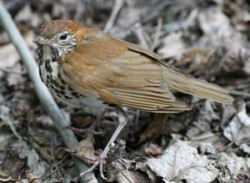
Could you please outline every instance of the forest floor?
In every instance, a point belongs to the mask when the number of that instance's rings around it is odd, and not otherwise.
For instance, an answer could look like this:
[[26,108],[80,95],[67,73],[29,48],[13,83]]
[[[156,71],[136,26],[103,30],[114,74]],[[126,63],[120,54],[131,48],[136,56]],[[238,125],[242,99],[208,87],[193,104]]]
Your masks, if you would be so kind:
[[[193,107],[191,111],[171,115],[155,114],[129,109],[125,109],[129,116],[129,121],[106,160],[104,166],[104,172],[107,180],[101,179],[98,168],[95,171],[95,181],[102,182],[135,183],[156,183],[161,182],[182,183],[230,182],[245,183],[250,182],[250,43],[250,4],[248,0],[156,0],[152,1],[144,0],[88,0],[84,1],[76,0],[51,1],[47,0],[4,0],[4,4],[10,13],[35,58],[37,58],[35,52],[36,46],[32,40],[37,35],[42,24],[51,20],[60,18],[71,19],[85,26],[98,28],[104,30],[117,38],[138,44],[147,49],[151,49],[162,56],[167,64],[172,65],[177,68],[183,73],[217,84],[230,91],[235,100],[232,105],[223,105],[211,101],[189,96],[181,96]],[[75,134],[81,145],[73,149],[66,149],[52,121],[43,108],[34,90],[34,86],[30,79],[25,66],[6,33],[0,24],[0,182],[73,182],[78,174],[72,157],[77,157],[83,162],[91,165],[90,160],[83,157],[90,156],[97,156],[105,146],[117,124],[116,114],[112,112],[107,112],[96,129],[98,133],[90,133],[86,130],[96,118],[97,114],[75,109],[59,104],[61,110],[70,122],[69,127]]]

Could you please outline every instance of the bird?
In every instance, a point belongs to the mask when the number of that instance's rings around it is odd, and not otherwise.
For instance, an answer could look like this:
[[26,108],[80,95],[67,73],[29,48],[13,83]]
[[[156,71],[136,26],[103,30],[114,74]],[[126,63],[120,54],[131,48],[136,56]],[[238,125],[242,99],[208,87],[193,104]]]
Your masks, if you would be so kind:
[[149,50],[143,48],[138,45],[118,39],[109,34],[97,29],[85,27],[73,21],[65,19],[57,19],[49,22],[43,25],[39,34],[33,39],[37,46],[37,50],[39,70],[40,76],[42,80],[57,100],[76,108],[82,108],[87,107],[100,109],[105,108],[111,108],[121,114],[118,120],[119,124],[110,139],[100,156],[99,160],[95,162],[89,170],[80,174],[80,177],[92,171],[100,164],[101,177],[106,178],[103,174],[103,160],[107,157],[110,146],[116,139],[120,132],[126,124],[127,120],[126,114],[121,107],[126,107],[154,113],[178,113],[190,110],[192,108],[178,97],[177,93],[183,93],[225,104],[230,104],[234,101],[226,89],[211,83],[185,75],[172,66],[166,64],[161,56]]

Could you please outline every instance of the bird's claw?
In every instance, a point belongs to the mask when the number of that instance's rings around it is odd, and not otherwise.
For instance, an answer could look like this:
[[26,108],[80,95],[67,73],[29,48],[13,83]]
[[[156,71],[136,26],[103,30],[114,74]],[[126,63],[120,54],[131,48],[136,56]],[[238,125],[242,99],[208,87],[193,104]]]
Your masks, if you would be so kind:
[[105,158],[101,156],[100,157],[96,159],[93,165],[87,170],[83,172],[81,172],[79,176],[82,177],[89,173],[91,173],[99,164],[100,168],[100,174],[101,178],[106,180],[107,179],[104,174],[103,170],[103,166]]

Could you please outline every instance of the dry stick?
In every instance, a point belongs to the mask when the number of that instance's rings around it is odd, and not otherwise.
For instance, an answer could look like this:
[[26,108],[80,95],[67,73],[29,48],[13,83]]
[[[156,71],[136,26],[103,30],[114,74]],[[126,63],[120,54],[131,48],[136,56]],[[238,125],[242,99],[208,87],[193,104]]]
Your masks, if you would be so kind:
[[230,92],[232,95],[239,96],[246,98],[250,98],[250,94],[248,92],[240,91],[239,91],[234,90]]
[[153,43],[151,46],[150,50],[152,50],[152,51],[157,47],[159,42],[160,34],[162,27],[162,18],[158,18],[158,23],[156,31],[154,38]]
[[124,0],[115,0],[111,14],[111,15],[108,20],[105,26],[104,31],[105,32],[109,32],[109,31],[112,27],[118,14],[124,3]]
[[[153,12],[151,12],[147,14],[140,20],[135,22],[126,29],[123,31],[118,32],[120,33],[115,34],[115,36],[121,39],[123,39],[129,35],[133,32],[135,32],[136,29],[140,27],[137,27],[137,23],[139,23],[143,26],[147,24],[153,20],[159,17],[159,16],[163,11],[167,7],[172,4],[174,4],[171,1],[167,0],[162,0],[162,2],[157,5],[154,9]],[[155,31],[157,30],[153,29],[152,33],[157,32]]]
[[[62,114],[55,102],[50,93],[43,83],[41,82],[37,65],[25,42],[17,28],[10,15],[3,5],[2,1],[0,1],[0,22],[7,32],[11,40],[15,46],[27,68],[30,77],[34,85],[35,91],[41,102],[44,108],[52,119],[56,128],[61,136],[67,148],[72,148],[78,145],[78,142],[72,131],[67,127],[69,123]],[[79,160],[75,159],[74,160],[77,167],[80,172],[87,170],[88,166],[82,163]],[[94,182],[98,182],[92,173],[82,178],[82,182],[86,183],[91,181]]]
[[147,49],[149,49],[149,44],[147,42],[145,32],[143,28],[141,23],[138,23],[134,26],[136,26],[135,33],[139,40],[140,45],[144,48]]

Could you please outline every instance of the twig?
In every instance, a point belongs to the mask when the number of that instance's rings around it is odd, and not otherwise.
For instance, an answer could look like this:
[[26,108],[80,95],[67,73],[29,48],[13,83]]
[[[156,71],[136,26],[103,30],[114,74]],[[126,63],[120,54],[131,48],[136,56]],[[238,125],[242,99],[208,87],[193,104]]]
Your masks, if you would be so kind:
[[109,32],[109,31],[112,27],[118,14],[124,3],[124,0],[115,0],[111,14],[111,15],[108,20],[105,26],[104,31],[105,32]]
[[173,2],[175,1],[163,0],[160,2],[162,3],[160,3],[149,13],[143,18],[142,23],[144,25],[148,23],[149,22],[150,22],[156,18],[158,18],[161,13],[169,6],[175,3]]
[[141,24],[142,23],[138,23],[134,26],[136,26],[136,29],[134,30],[137,37],[138,37],[140,45],[144,48],[147,49],[149,49],[149,45],[146,40],[146,37],[145,32]]
[[[136,22],[135,22],[131,25],[129,25],[128,29],[126,29],[123,31],[116,34],[114,35],[117,37],[121,39],[123,39],[129,35],[133,32],[138,28],[140,28],[135,25],[140,22],[141,22],[142,25],[145,25],[151,21],[159,17],[159,13],[160,15],[169,5],[173,4],[172,2],[168,0],[164,0],[158,5],[154,8],[154,11],[149,13],[140,20]],[[153,32],[156,32],[154,29]]]
[[250,98],[250,94],[246,92],[240,91],[234,91],[236,90],[230,92],[232,95],[239,96],[246,98]]
[[13,123],[14,123],[13,120],[14,119],[11,119],[9,112],[9,108],[6,107],[2,105],[0,107],[0,120],[1,118],[3,122],[10,127],[11,130],[15,137],[18,137],[16,138],[20,140],[22,139],[19,133],[17,132],[15,127]]
[[162,18],[159,18],[158,21],[158,23],[156,31],[153,42],[153,44],[152,44],[150,49],[153,51],[157,46],[159,41],[160,33],[160,32],[162,28]]
[[[45,86],[40,79],[39,74],[38,67],[32,55],[20,33],[17,28],[10,15],[7,11],[3,5],[2,1],[0,1],[0,22],[5,29],[20,55],[23,61],[27,68],[30,77],[34,85],[34,89],[42,104],[44,108],[52,119],[56,128],[61,136],[67,148],[72,148],[78,145],[78,142],[72,131],[67,127],[69,123],[62,114],[48,90]],[[82,163],[79,160],[75,159],[74,160],[77,167],[80,172],[87,170],[88,166]],[[93,174],[88,174],[87,176],[83,177],[82,182],[86,183],[91,181],[96,183],[97,181]]]
[[[162,30],[160,36],[160,37],[172,32],[184,30],[186,30],[193,26],[195,23],[194,19],[197,17],[197,13],[198,13],[197,11],[193,11],[186,20],[182,21],[176,21],[169,23],[163,25]],[[154,33],[156,31],[157,27],[155,27],[149,31],[150,34]]]

